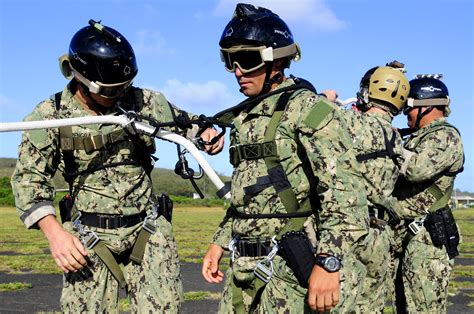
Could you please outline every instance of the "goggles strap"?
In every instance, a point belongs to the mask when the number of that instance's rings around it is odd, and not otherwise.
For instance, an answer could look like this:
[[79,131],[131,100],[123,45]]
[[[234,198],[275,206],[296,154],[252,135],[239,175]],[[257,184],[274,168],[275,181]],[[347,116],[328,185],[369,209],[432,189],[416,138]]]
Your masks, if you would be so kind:
[[275,60],[281,58],[287,57],[299,54],[296,44],[291,44],[291,45],[279,48],[277,48],[273,49],[273,60]]
[[438,106],[448,106],[449,104],[449,99],[445,98],[433,98],[431,99],[422,99],[424,100],[418,99],[413,99],[411,102],[413,107],[419,107]]

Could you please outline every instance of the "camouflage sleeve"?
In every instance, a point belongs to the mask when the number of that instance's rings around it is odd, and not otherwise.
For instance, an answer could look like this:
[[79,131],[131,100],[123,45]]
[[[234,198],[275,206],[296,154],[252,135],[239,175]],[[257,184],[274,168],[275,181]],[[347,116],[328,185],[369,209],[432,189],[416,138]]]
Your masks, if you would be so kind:
[[299,124],[299,139],[304,147],[314,173],[317,178],[316,192],[320,199],[321,207],[317,214],[318,216],[316,228],[319,242],[317,248],[317,254],[325,253],[337,256],[341,258],[360,240],[368,233],[368,215],[367,200],[363,186],[363,180],[347,130],[347,126],[341,111],[332,104],[320,101],[315,95],[303,100],[299,105],[303,110]]
[[227,250],[229,242],[231,241],[232,235],[232,224],[233,220],[232,215],[229,210],[228,210],[222,221],[213,236],[212,243],[218,245]]
[[459,162],[459,156],[462,156],[462,146],[459,134],[453,128],[443,128],[427,135],[416,147],[414,153],[406,163],[406,169],[404,175],[407,180],[413,182],[421,182],[435,177],[439,174],[451,168],[450,167]]
[[[48,215],[55,215],[56,211],[53,202],[55,195],[55,190],[53,184],[52,179],[57,169],[60,160],[57,148],[57,129],[25,131],[22,136],[17,163],[11,181],[17,211],[21,219],[27,228],[37,228],[37,222]],[[24,119],[27,121],[50,119],[54,117],[55,111],[52,101],[48,100],[40,104],[30,115]]]

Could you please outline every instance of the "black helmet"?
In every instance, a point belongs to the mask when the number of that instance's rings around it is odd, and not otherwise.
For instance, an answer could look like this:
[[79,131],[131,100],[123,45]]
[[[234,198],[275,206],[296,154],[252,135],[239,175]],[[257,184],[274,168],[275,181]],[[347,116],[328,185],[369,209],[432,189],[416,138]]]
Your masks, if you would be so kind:
[[[418,108],[417,117],[415,123],[415,128],[419,128],[421,120],[424,116],[430,113],[434,108],[438,108],[444,112],[445,116],[449,115],[450,111],[448,107],[450,102],[448,89],[444,83],[440,79],[443,75],[417,75],[416,78],[410,81],[410,91],[408,96],[407,103],[403,110],[406,115],[407,113],[413,109]],[[426,111],[422,111],[422,107],[427,107]]]
[[410,92],[408,97],[416,100],[431,99],[448,99],[449,94],[448,89],[444,83],[440,80],[436,78],[432,77],[420,77],[422,78],[417,78],[410,81]]
[[119,32],[112,28],[100,24],[90,19],[90,25],[79,30],[73,37],[70,43],[68,55],[61,58],[60,63],[61,69],[67,78],[75,77],[80,82],[87,86],[90,92],[96,93],[106,97],[113,95],[108,95],[107,88],[115,87],[125,85],[129,85],[138,72],[134,51],[128,41]]
[[232,18],[223,31],[219,44],[223,48],[228,48],[237,44],[246,44],[260,46],[264,46],[273,48],[273,55],[275,59],[286,57],[298,58],[300,53],[298,46],[294,41],[292,33],[287,25],[279,16],[268,9],[248,4],[239,3],[236,8]]

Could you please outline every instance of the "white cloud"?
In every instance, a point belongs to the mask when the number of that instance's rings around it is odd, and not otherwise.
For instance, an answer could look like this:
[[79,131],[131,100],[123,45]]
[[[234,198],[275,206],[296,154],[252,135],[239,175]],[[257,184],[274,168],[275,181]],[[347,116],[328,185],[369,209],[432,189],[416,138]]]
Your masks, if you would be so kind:
[[243,99],[240,95],[231,93],[225,84],[213,80],[203,83],[198,83],[190,82],[184,83],[176,79],[172,79],[166,81],[164,86],[156,89],[164,94],[167,99],[181,108],[197,114],[202,113],[209,115],[214,114],[229,107],[234,106]]
[[173,50],[169,47],[167,42],[163,35],[157,31],[145,30],[141,30],[137,32],[137,37],[136,42],[132,43],[132,47],[137,55],[160,55],[173,53]]
[[[337,18],[335,13],[331,10],[325,0],[248,0],[247,2],[252,4],[270,9],[277,14],[290,25],[298,23],[303,24],[315,30],[338,30],[346,27],[346,23],[338,18]],[[218,16],[227,16],[231,17],[237,3],[242,2],[235,0],[220,0],[214,10],[214,14]]]

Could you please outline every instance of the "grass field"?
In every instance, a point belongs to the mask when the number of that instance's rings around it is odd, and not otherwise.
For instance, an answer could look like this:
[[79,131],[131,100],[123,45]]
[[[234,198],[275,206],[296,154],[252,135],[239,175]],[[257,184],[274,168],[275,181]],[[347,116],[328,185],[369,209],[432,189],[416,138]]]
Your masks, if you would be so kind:
[[[60,273],[49,253],[47,242],[39,230],[26,230],[16,215],[14,208],[6,207],[0,207],[0,272],[15,273]],[[213,233],[224,214],[224,209],[213,207],[196,207],[184,208],[177,207],[173,219],[174,231],[178,245],[180,258],[184,262],[200,263],[210,241]],[[457,209],[454,213],[462,234],[461,254],[455,263],[455,267],[449,290],[450,295],[455,295],[462,292],[472,297],[474,306],[474,257],[474,209]],[[28,288],[21,283],[16,283],[11,286],[0,286],[0,291]],[[202,295],[188,295],[187,298],[194,299],[200,299]],[[222,265],[229,264],[225,260]]]
[[[40,230],[26,230],[16,214],[14,208],[8,207],[0,207],[0,272],[20,273],[22,272],[45,273],[60,273],[49,253],[48,244]],[[222,208],[212,207],[201,207],[181,208],[179,207],[174,209],[173,223],[174,233],[178,244],[180,257],[182,261],[200,263],[202,258],[211,240],[212,235],[225,213]]]

